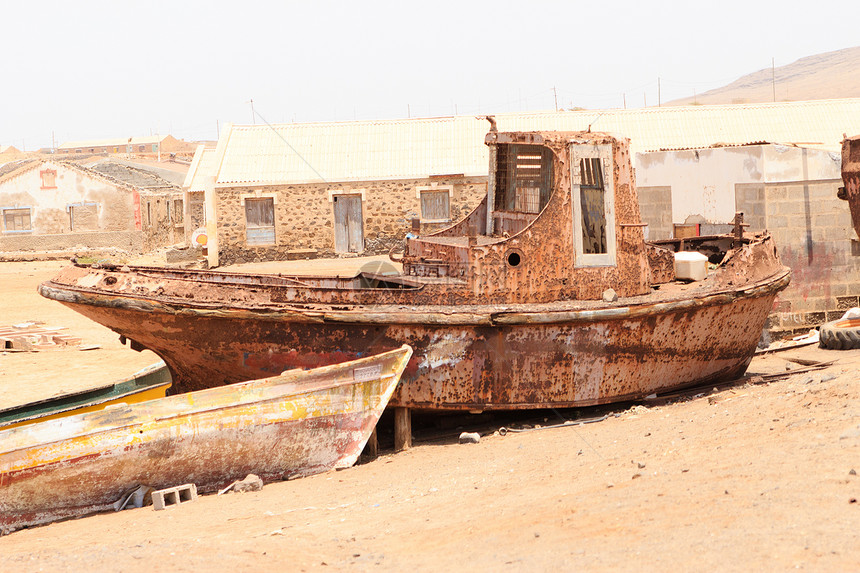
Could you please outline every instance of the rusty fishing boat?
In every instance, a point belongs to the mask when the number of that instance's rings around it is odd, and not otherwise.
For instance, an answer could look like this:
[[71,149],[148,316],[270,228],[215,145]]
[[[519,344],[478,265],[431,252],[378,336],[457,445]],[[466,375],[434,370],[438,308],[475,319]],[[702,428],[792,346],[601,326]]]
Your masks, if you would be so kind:
[[[40,294],[60,302],[117,332],[135,347],[152,349],[170,366],[176,392],[241,381],[294,368],[351,359],[408,343],[416,351],[390,404],[397,407],[438,410],[483,410],[582,406],[626,400],[692,385],[742,376],[752,356],[775,297],[790,281],[790,270],[782,265],[769,234],[745,235],[739,218],[733,234],[647,243],[626,138],[591,132],[490,132],[486,135],[490,164],[487,194],[471,213],[449,228],[427,235],[407,236],[402,255],[391,253],[403,265],[401,274],[363,272],[348,278],[240,274],[220,271],[74,264],[40,286]],[[676,280],[674,261],[679,251],[698,251],[708,258],[711,269],[695,280]]]
[[193,482],[199,491],[212,491],[254,472],[265,481],[304,476],[353,465],[360,454],[398,382],[412,352],[408,345],[387,353],[307,371],[294,370],[279,376],[152,400],[132,405],[119,404],[102,410],[0,431],[0,534],[24,527],[111,509],[124,493],[143,485],[158,489]]

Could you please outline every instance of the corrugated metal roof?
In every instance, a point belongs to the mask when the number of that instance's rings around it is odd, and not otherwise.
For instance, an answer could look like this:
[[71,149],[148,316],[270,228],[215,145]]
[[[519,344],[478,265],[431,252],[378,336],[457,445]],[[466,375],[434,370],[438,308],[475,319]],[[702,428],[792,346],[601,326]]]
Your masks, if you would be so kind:
[[68,142],[64,143],[56,148],[59,150],[68,149],[87,148],[117,146],[124,146],[128,144],[137,145],[150,145],[159,143],[168,137],[167,135],[164,136],[149,136],[139,137],[125,138],[118,138],[99,140],[87,140]]
[[[483,141],[489,126],[488,121],[470,116],[440,118],[245,126],[233,126],[223,131],[217,147],[223,154],[216,182],[221,186],[422,178],[447,174],[486,175],[488,171],[488,153]],[[499,131],[528,131],[541,130],[580,131],[592,126],[592,131],[610,132],[630,138],[632,152],[701,148],[717,145],[742,145],[762,141],[838,150],[844,133],[860,133],[860,98],[781,103],[675,107],[498,114],[496,119]]]
[[215,148],[208,148],[201,144],[196,150],[187,174],[182,188],[190,192],[203,192],[205,188],[204,178],[208,176],[212,177],[217,175],[217,156]]

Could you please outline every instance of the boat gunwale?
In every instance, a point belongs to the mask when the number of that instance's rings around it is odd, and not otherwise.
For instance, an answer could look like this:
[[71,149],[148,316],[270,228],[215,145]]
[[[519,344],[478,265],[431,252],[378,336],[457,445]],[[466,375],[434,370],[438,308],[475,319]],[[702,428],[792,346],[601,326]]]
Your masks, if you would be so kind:
[[[46,422],[64,422],[68,425],[80,417],[101,417],[110,412],[126,412],[133,409],[141,410],[144,405],[152,407],[151,401],[168,400],[179,402],[191,396],[198,397],[203,393],[211,401],[216,394],[235,392],[246,388],[263,389],[289,385],[304,373],[313,373],[314,377],[324,377],[331,371],[360,368],[370,363],[392,360],[395,364],[392,371],[367,380],[343,379],[327,385],[318,381],[316,387],[307,388],[292,386],[283,388],[284,392],[263,398],[246,397],[242,400],[219,405],[205,405],[197,408],[190,401],[186,410],[168,413],[158,418],[154,412],[137,412],[132,419],[88,431],[84,428],[71,428],[65,435],[33,444],[32,437],[23,434],[39,433],[39,423],[0,430],[0,445],[14,433],[20,432],[19,441],[29,441],[30,443],[15,445],[10,449],[0,450],[0,456],[34,447],[45,447],[82,436],[95,436],[152,423],[161,423],[180,418],[218,411],[227,411],[252,405],[262,405],[284,400],[285,394],[299,399],[315,392],[324,392],[367,383],[379,382],[391,386],[392,393],[396,386],[391,380],[398,381],[412,354],[411,346],[403,345],[397,349],[354,360],[307,370],[292,369],[276,376],[240,382],[143,402],[120,409],[106,409],[84,413]],[[276,381],[279,377],[287,380]]]
[[[118,400],[137,394],[170,386],[173,382],[170,378],[169,369],[162,359],[124,379],[93,388],[86,389],[50,397],[36,401],[0,409],[0,430],[7,429],[6,426],[34,420],[46,416],[65,413],[82,407],[97,406],[110,401]],[[35,408],[48,408],[53,402],[69,401],[68,406],[54,410],[40,411],[29,416],[3,421],[11,415]],[[168,380],[144,386],[138,386],[116,393],[111,393],[123,385],[140,384],[142,380],[151,377],[163,378],[162,370],[167,372]],[[88,397],[94,398],[85,402],[75,402],[83,400]]]
[[[632,302],[627,299],[618,299],[620,304],[593,308],[559,309],[560,304],[580,305],[595,301],[569,300],[544,303],[520,303],[472,305],[461,311],[442,305],[403,305],[391,304],[367,305],[353,304],[355,310],[339,311],[300,308],[299,304],[323,304],[319,303],[281,303],[263,306],[227,307],[218,303],[204,303],[177,299],[175,303],[155,300],[150,296],[127,293],[117,294],[95,289],[70,285],[59,285],[50,280],[39,285],[40,295],[62,302],[110,308],[218,318],[244,318],[273,321],[288,319],[294,322],[312,323],[471,325],[476,326],[519,325],[587,322],[625,319],[680,311],[707,306],[725,304],[745,298],[752,298],[777,292],[790,283],[791,270],[784,265],[779,271],[759,281],[734,288],[725,288],[695,296],[677,297],[667,300]],[[345,306],[332,302],[330,306]]]

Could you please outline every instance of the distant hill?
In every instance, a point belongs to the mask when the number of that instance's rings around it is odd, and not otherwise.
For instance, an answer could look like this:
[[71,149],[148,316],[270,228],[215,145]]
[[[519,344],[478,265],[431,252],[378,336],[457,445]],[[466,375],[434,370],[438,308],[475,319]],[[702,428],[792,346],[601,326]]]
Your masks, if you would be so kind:
[[772,71],[770,67],[747,75],[723,87],[705,92],[696,96],[672,101],[662,105],[761,103],[774,101],[774,86],[777,101],[793,101],[860,97],[860,47],[854,47],[802,58],[788,65],[777,67]]

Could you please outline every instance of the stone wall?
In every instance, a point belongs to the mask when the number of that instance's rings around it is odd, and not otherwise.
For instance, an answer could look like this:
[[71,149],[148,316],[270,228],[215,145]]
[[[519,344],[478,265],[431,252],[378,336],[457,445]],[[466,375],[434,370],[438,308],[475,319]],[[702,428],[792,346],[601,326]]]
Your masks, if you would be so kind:
[[[477,205],[486,193],[486,177],[452,177],[433,179],[269,186],[218,188],[217,193],[219,257],[221,265],[270,260],[286,260],[297,250],[312,252],[317,256],[340,256],[344,253],[335,253],[333,194],[362,193],[362,217],[365,249],[361,254],[366,255],[387,253],[391,248],[402,246],[404,237],[411,230],[411,218],[420,216],[419,187],[439,187],[452,186],[450,201],[450,218],[452,223],[463,217]],[[243,197],[273,197],[275,216],[275,244],[262,246],[247,245],[246,222]],[[450,223],[422,224],[422,233],[445,227]]]
[[11,251],[43,251],[72,250],[80,248],[115,248],[134,253],[143,252],[143,233],[139,231],[114,231],[112,232],[90,232],[34,235],[28,234],[0,235],[0,252]]

